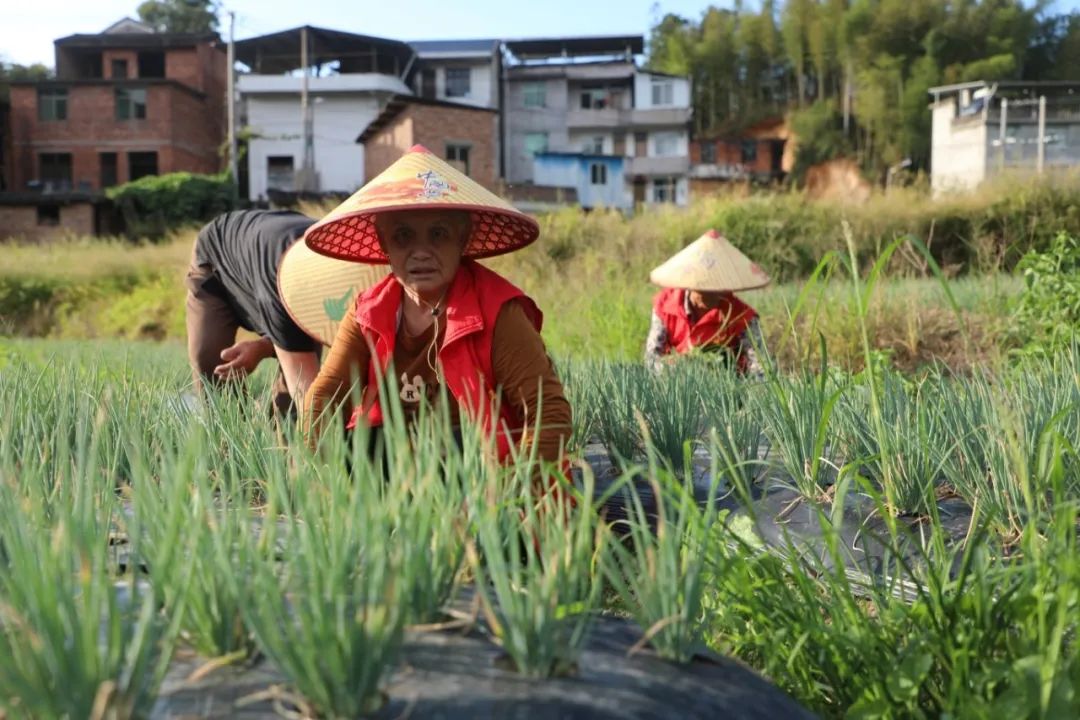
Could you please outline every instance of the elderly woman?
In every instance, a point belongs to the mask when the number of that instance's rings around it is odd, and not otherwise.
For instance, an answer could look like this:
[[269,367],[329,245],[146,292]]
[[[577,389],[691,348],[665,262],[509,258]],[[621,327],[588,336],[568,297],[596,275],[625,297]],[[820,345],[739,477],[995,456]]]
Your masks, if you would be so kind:
[[[377,428],[382,422],[378,385],[392,365],[394,376],[387,379],[409,420],[423,403],[438,402],[444,385],[453,419],[465,414],[475,420],[495,442],[500,459],[506,460],[513,445],[535,444],[539,459],[557,462],[570,431],[571,411],[540,335],[542,315],[534,302],[505,278],[479,264],[475,259],[510,252],[533,242],[538,234],[538,224],[418,145],[309,230],[304,239],[313,251],[335,258],[390,266],[391,274],[358,296],[353,312],[340,325],[325,362],[304,400],[304,414],[310,421],[340,408],[349,415],[348,428],[362,422]],[[360,385],[359,405],[351,407],[350,390],[357,380]],[[310,424],[309,443],[316,443],[321,422]]]
[[734,291],[761,288],[769,283],[768,275],[713,229],[709,231],[650,273],[650,281],[664,288],[655,296],[650,329],[646,342],[645,361],[650,368],[657,370],[677,355],[696,351],[721,353],[731,360],[738,373],[759,378],[764,374],[756,352],[763,345],[756,311],[737,297]]

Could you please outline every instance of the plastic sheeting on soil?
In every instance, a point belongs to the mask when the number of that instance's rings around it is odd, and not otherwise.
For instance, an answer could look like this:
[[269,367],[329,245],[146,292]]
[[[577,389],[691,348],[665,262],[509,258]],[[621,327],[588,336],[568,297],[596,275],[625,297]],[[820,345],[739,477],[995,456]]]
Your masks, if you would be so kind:
[[[591,720],[609,719],[729,718],[733,720],[803,719],[815,717],[775,687],[739,662],[711,654],[681,666],[666,661],[647,650],[628,654],[641,637],[641,630],[629,622],[617,617],[597,617],[591,629],[589,641],[572,676],[533,681],[500,667],[501,650],[488,638],[482,621],[469,631],[451,630],[407,634],[401,661],[384,688],[389,700],[374,718],[476,718],[536,720],[560,719]],[[266,660],[250,668],[220,668],[193,682],[185,681],[205,660],[189,655],[175,658],[151,717],[160,719],[182,717],[258,719],[280,717],[268,697],[237,708],[237,702],[288,682]]]

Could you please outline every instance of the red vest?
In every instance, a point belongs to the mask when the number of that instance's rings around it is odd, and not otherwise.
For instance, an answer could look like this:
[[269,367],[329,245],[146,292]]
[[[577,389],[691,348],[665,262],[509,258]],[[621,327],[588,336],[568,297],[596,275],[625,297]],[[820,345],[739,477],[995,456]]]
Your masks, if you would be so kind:
[[[654,297],[654,311],[666,328],[670,350],[684,354],[696,347],[724,347],[734,352],[738,350],[740,340],[750,323],[757,317],[757,312],[732,294],[725,296],[718,308],[711,309],[692,324],[687,314],[685,304],[686,289],[665,288]],[[739,369],[743,370],[746,360],[740,355],[737,359]]]
[[[520,436],[524,421],[511,406],[500,401],[491,361],[495,322],[503,305],[513,299],[521,304],[538,332],[541,328],[543,316],[536,304],[519,289],[496,273],[467,258],[461,264],[448,292],[445,307],[446,332],[437,356],[447,388],[462,409],[478,422],[489,435],[495,435],[500,461],[508,456],[511,443]],[[356,320],[373,350],[367,381],[374,387],[380,375],[384,375],[394,354],[398,314],[404,290],[392,274],[360,295],[357,300]],[[384,420],[377,396],[366,415],[366,422],[371,426],[380,426]],[[357,406],[348,425],[353,428],[364,413],[363,408]]]

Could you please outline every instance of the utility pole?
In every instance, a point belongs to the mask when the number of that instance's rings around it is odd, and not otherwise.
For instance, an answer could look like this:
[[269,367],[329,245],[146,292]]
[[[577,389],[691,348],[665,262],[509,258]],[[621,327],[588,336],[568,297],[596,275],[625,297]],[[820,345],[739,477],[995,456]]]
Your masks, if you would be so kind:
[[229,11],[229,39],[227,47],[227,120],[229,171],[234,191],[234,201],[239,187],[236,124],[235,73],[235,48],[234,43],[235,11]]
[[310,110],[308,91],[309,58],[308,37],[308,29],[305,25],[301,30],[301,66],[302,76],[301,99],[302,141],[302,169],[298,191],[305,192],[310,189],[313,160],[311,156],[311,133]]

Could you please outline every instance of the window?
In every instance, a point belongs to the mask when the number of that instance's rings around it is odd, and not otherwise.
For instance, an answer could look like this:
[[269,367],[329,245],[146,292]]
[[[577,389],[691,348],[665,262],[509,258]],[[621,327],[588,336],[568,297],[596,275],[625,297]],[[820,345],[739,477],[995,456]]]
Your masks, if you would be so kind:
[[446,97],[469,97],[471,89],[471,72],[470,68],[446,68]]
[[67,89],[61,88],[38,88],[38,118],[42,121],[52,121],[67,120]]
[[669,106],[674,104],[673,94],[674,86],[672,80],[664,80],[654,79],[651,86],[652,92],[652,106]]
[[653,183],[653,201],[657,203],[670,203],[675,201],[675,178],[657,178]]
[[607,166],[602,163],[593,163],[590,168],[591,182],[594,185],[607,185]]
[[587,139],[583,145],[583,152],[586,154],[605,154],[605,149],[604,136],[595,136]]
[[547,133],[529,133],[525,135],[524,140],[526,154],[531,157],[539,153],[545,153],[548,149],[548,137]]
[[100,187],[105,188],[115,186],[118,182],[118,160],[117,153],[113,152],[103,152],[99,154],[100,176]]
[[754,140],[744,140],[741,144],[741,162],[744,164],[752,164],[756,162],[757,156],[757,142]]
[[37,224],[43,226],[58,226],[60,223],[60,206],[56,204],[44,204],[37,206],[36,210],[37,220]]
[[41,153],[39,157],[39,179],[46,185],[46,189],[57,190],[65,190],[70,189],[72,182],[72,155],[68,153]]
[[703,141],[700,145],[700,162],[703,164],[716,164],[716,148],[715,141]]
[[459,143],[447,143],[446,148],[446,158],[449,164],[455,167],[467,175],[470,175],[469,155],[470,145]]
[[607,91],[603,88],[584,88],[580,94],[581,109],[603,109],[609,106],[609,100]]
[[138,53],[137,59],[138,63],[138,71],[137,76],[141,78],[163,78],[166,76],[165,67],[165,53],[161,51],[145,51]]
[[420,89],[419,93],[421,97],[432,99],[436,98],[436,78],[434,68],[423,68],[420,74]]
[[128,75],[128,63],[126,59],[113,59],[111,62],[111,78],[116,79],[127,79]]
[[147,114],[146,88],[116,88],[115,93],[116,120],[145,119]]
[[523,103],[525,108],[542,108],[546,107],[546,83],[542,82],[530,82],[523,85]]
[[156,152],[128,152],[129,177],[129,181],[133,181],[145,176],[158,175],[157,156]]
[[665,132],[653,134],[654,156],[663,157],[677,156],[678,152],[679,137],[677,133]]
[[271,190],[294,191],[294,157],[290,156],[267,156],[267,188]]

